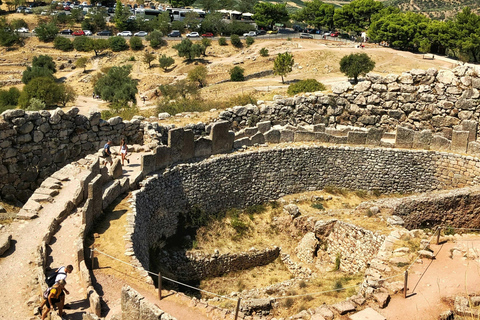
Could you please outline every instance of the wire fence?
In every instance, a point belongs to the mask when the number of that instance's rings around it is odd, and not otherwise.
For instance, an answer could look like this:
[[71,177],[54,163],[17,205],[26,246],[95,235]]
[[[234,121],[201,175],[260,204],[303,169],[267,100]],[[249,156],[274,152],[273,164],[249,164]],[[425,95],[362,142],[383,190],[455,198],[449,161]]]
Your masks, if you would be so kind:
[[[121,260],[97,249],[93,247],[91,250],[92,268],[93,270],[93,252],[96,252],[136,269],[144,271],[151,275],[159,278],[159,295],[161,300],[161,281],[166,280],[181,286],[220,298],[233,301],[237,301],[237,308],[236,312],[238,315],[238,310],[240,303],[240,298],[233,298],[228,296],[222,295],[195,287],[179,281],[163,276],[159,273],[155,273]],[[269,297],[270,299],[277,300],[310,296],[325,294],[356,288],[360,289],[363,285],[363,283],[356,285],[308,293],[276,297]],[[383,282],[399,277],[404,277],[404,297],[407,298],[408,287],[407,289],[408,281],[408,272],[416,262],[421,257],[421,253],[418,253],[417,255],[403,272],[385,278],[379,279]],[[424,244],[422,250],[428,248],[436,236],[436,244],[440,244],[439,241],[442,229],[448,229],[445,227],[437,227],[434,231],[428,242]],[[452,230],[480,231],[478,228],[455,228],[447,227]],[[427,269],[420,274],[423,276]]]

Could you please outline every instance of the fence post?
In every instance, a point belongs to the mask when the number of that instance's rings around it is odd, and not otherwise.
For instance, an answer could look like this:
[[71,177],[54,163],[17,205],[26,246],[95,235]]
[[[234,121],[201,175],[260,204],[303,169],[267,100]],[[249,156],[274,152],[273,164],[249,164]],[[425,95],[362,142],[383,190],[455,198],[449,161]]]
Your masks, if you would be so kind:
[[92,244],[90,253],[91,265],[91,270],[95,269],[94,268],[94,244]]
[[237,320],[239,311],[240,304],[241,298],[238,298],[238,299],[235,311],[235,315],[234,320]]
[[159,300],[162,300],[162,277],[160,271],[158,274],[158,288]]
[[404,286],[404,297],[406,300],[408,288],[408,270],[405,271]]
[[443,228],[439,227],[438,230],[437,239],[436,240],[436,244],[439,245],[440,236],[441,230]]

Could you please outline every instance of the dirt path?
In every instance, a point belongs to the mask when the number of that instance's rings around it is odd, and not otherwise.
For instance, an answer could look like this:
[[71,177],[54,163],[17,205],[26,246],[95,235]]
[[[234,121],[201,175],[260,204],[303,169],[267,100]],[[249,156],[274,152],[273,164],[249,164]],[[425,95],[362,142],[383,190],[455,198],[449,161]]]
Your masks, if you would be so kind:
[[[423,259],[423,264],[416,264],[410,269],[408,286],[409,290],[407,299],[403,299],[403,294],[399,294],[394,296],[386,309],[377,311],[383,315],[389,320],[433,320],[438,319],[439,314],[452,308],[446,301],[456,295],[463,295],[471,293],[478,293],[480,284],[480,263],[478,259],[478,252],[480,252],[480,237],[476,236],[470,236],[462,239],[455,243],[449,242],[439,245],[432,245],[431,248],[436,255],[436,260],[431,260]],[[462,248],[471,254],[476,251],[477,260],[465,259],[462,254],[454,253],[451,259],[451,251],[455,248]]]

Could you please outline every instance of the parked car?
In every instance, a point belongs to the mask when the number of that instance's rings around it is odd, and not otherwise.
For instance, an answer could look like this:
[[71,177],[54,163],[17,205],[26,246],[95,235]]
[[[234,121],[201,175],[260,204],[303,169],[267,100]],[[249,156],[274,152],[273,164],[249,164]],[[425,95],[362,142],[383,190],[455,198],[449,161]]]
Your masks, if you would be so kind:
[[186,37],[200,37],[200,34],[197,32],[191,32],[187,34]]
[[131,37],[132,36],[132,32],[130,31],[124,31],[117,33],[117,36],[127,37]]
[[28,33],[29,31],[29,29],[24,27],[22,27],[18,29],[13,30],[16,32],[19,33]]
[[33,10],[30,8],[25,8],[24,13],[27,14],[33,14]]
[[332,32],[326,32],[325,31],[324,36],[330,36]]
[[300,38],[309,39],[313,39],[313,35],[308,33],[302,33],[301,35],[300,33]]
[[85,36],[91,36],[92,34],[93,33],[89,30],[83,30]]
[[339,32],[333,32],[329,35],[332,37],[338,37],[339,36]]
[[84,36],[85,34],[83,30],[77,30],[73,32],[72,35],[77,36]]
[[63,10],[64,8],[64,11],[70,11],[71,9],[71,7],[69,6],[64,6]]
[[180,31],[178,30],[171,30],[173,31],[166,36],[170,37],[182,37]]
[[249,31],[248,33],[244,33],[243,36],[246,37],[253,37],[257,36],[257,33],[254,31]]
[[266,33],[266,31],[262,29],[261,30],[257,30],[256,32],[257,36],[260,35],[265,35]]
[[25,11],[24,10],[27,8],[24,6],[19,6],[16,11],[17,13],[21,13]]
[[112,32],[108,30],[104,30],[96,33],[98,34],[96,35],[101,36],[112,36]]
[[148,34],[147,32],[143,31],[139,31],[135,33],[134,36],[143,37],[147,36]]
[[64,30],[63,30],[59,32],[61,34],[70,35],[74,32],[70,29],[66,29]]
[[278,30],[270,30],[266,32],[268,33],[266,34],[278,34]]
[[202,37],[212,37],[215,35],[213,33],[209,32],[202,34]]

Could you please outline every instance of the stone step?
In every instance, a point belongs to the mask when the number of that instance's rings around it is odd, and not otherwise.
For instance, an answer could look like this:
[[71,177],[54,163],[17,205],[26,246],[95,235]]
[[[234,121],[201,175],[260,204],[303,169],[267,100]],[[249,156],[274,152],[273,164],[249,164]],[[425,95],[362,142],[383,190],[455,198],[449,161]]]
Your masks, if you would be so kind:
[[349,316],[349,320],[386,320],[386,317],[383,316],[371,308],[367,308],[365,309]]

